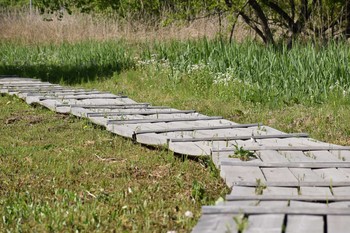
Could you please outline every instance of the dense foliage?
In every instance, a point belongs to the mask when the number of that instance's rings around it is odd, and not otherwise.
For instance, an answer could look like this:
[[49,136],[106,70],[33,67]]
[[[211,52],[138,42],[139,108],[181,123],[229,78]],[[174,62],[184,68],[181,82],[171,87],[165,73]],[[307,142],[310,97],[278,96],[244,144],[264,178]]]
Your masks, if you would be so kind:
[[0,8],[9,8],[7,7],[16,8],[22,7],[28,5],[29,5],[29,1],[27,0],[0,0]]

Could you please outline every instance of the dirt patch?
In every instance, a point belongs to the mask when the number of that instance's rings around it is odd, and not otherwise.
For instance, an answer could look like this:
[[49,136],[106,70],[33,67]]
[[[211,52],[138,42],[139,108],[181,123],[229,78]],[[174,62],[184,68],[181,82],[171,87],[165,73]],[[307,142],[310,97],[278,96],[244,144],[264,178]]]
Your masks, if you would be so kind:
[[8,125],[13,124],[21,120],[21,117],[19,116],[12,116],[14,117],[10,117],[4,120],[5,125]]
[[31,125],[37,124],[43,122],[44,118],[43,120],[43,117],[37,116],[29,116],[25,117],[25,120],[29,122],[27,123]]
[[17,123],[21,121],[24,121],[28,123],[28,125],[34,125],[43,122],[44,118],[40,116],[26,115],[13,115],[4,120],[5,125],[9,125]]

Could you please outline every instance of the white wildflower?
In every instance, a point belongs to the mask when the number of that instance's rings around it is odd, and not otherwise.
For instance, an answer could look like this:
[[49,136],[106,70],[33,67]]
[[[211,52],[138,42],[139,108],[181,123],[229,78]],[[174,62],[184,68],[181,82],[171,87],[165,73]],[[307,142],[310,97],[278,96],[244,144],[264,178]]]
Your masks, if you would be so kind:
[[185,216],[189,218],[193,218],[193,213],[190,211],[186,211],[185,214]]

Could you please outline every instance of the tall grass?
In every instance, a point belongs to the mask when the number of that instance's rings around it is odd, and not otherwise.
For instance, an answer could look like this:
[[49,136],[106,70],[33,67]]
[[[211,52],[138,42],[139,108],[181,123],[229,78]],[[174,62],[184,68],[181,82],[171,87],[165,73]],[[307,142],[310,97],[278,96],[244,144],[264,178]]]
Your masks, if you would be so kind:
[[131,56],[132,53],[127,47],[123,41],[113,42],[113,41],[101,43],[91,42],[82,42],[73,44],[65,43],[57,45],[53,44],[49,45],[21,45],[7,42],[0,44],[0,74],[15,74],[32,77],[36,77],[46,81],[57,82],[62,81],[68,84],[80,83],[85,81],[92,80],[103,76],[112,76],[113,73],[134,67],[134,62]]
[[321,103],[335,97],[345,99],[349,97],[350,81],[350,46],[345,43],[331,43],[321,48],[310,44],[296,44],[292,50],[281,48],[266,47],[257,43],[251,42],[229,44],[222,40],[215,40],[200,39],[196,40],[144,43],[128,43],[122,40],[99,42],[95,41],[81,42],[73,44],[68,43],[30,46],[6,42],[0,44],[0,74],[17,74],[25,76],[35,77],[54,82],[62,80],[68,83],[77,83],[101,77],[111,77],[114,72],[119,72],[138,68],[134,66],[141,63],[142,69],[155,68],[168,76],[173,88],[181,88],[184,82],[191,83],[195,91],[204,93],[214,89],[224,98],[228,98],[233,95],[244,101],[274,105],[278,104]]
[[263,103],[281,101],[289,104],[305,102],[314,103],[320,103],[335,95],[341,94],[345,97],[349,95],[350,83],[350,46],[346,43],[331,43],[323,47],[318,47],[311,44],[295,44],[293,49],[266,47],[257,43],[251,42],[229,44],[221,40],[202,40],[182,42],[176,41],[169,43],[156,43],[143,51],[143,55],[146,60],[156,58],[160,61],[167,61],[172,72],[174,68],[182,73],[193,74],[192,70],[202,70],[207,76],[206,80],[211,80],[211,84],[217,88],[224,87],[228,95],[238,85],[240,89],[238,95],[245,100]]
[[[36,10],[31,15],[27,9],[16,10],[0,9],[0,40],[5,41],[15,41],[29,44],[48,43],[79,42],[83,40],[92,40],[101,41],[119,39],[124,39],[138,42],[148,40],[157,40],[161,41],[174,39],[183,40],[194,38],[206,37],[213,38],[218,33],[217,22],[217,18],[200,19],[192,22],[176,24],[169,24],[165,26],[155,26],[154,23],[144,20],[140,21],[130,20],[127,16],[124,20],[113,17],[103,17],[98,15],[90,14],[75,13],[71,15],[67,14],[61,19],[54,15],[42,15]],[[249,32],[239,25],[237,28],[244,36]],[[229,23],[225,21],[225,26]]]

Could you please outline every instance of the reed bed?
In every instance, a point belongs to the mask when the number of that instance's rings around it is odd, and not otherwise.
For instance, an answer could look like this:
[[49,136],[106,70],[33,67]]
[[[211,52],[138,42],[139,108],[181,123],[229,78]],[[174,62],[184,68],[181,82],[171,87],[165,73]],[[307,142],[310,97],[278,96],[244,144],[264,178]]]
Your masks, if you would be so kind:
[[[49,15],[41,15],[38,11],[34,10],[31,15],[26,9],[17,10],[12,10],[0,9],[0,41],[15,41],[27,44],[57,43],[68,42],[79,42],[83,40],[91,40],[100,41],[120,39],[124,39],[135,42],[156,40],[160,41],[171,40],[184,40],[203,37],[214,38],[217,34],[219,30],[216,18],[205,18],[196,20],[192,22],[173,23],[171,24],[165,23],[166,19],[160,22],[160,25],[156,26],[153,20],[137,20],[131,19],[131,16],[126,18],[106,17],[94,14],[75,13],[71,15],[65,13],[62,19],[55,14]],[[249,31],[243,32],[244,28],[241,26],[241,32],[237,34],[236,39],[242,38]],[[223,21],[223,27],[229,26],[227,21]]]

